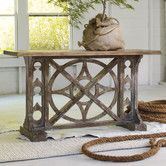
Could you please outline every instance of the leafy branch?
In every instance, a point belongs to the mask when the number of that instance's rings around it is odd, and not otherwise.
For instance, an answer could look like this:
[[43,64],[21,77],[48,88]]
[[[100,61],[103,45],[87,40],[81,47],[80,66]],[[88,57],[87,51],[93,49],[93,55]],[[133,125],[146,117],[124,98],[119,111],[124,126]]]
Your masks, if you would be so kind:
[[[70,17],[70,23],[74,26],[78,28],[81,23],[80,19],[85,17],[82,16],[89,11],[91,9],[95,9],[95,5],[97,4],[101,4],[103,7],[102,18],[102,22],[105,18],[105,14],[107,5],[108,2],[113,5],[125,8],[132,9],[133,9],[133,6],[128,3],[128,0],[48,0],[48,3],[51,3],[62,8],[64,13],[68,14]],[[138,0],[132,0],[135,1],[140,1]]]

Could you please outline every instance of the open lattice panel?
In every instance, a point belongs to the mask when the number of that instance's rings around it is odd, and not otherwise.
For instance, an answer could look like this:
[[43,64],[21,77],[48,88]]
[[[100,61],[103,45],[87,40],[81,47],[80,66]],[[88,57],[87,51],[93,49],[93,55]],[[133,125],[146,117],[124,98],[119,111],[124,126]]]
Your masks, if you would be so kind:
[[[114,58],[101,60],[93,59],[89,59],[83,58],[63,61],[51,58],[46,61],[41,61],[35,58],[34,65],[34,73],[37,72],[33,79],[34,90],[33,111],[34,115],[38,112],[42,116],[37,115],[33,123],[36,127],[42,125],[46,125],[47,128],[59,128],[80,127],[97,125],[101,125],[113,123],[118,121],[124,110],[124,106],[130,104],[130,93],[125,94],[124,91],[127,87],[130,91],[131,75],[130,68],[131,64],[130,59],[124,59]],[[49,72],[48,77],[44,78],[45,72]],[[119,70],[124,70],[124,72],[119,72]],[[35,99],[36,94],[39,96]],[[43,63],[46,65],[41,65]],[[117,96],[120,94],[120,97]]]

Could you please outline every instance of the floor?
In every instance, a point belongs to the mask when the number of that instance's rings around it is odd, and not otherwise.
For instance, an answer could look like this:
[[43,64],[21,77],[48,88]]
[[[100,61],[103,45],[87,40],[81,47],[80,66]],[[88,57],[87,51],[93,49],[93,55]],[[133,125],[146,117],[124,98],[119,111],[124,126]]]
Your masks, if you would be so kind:
[[57,166],[96,166],[127,166],[156,166],[158,163],[158,166],[165,166],[166,160],[166,149],[162,148],[160,151],[156,156],[146,160],[136,162],[126,163],[119,163],[105,162],[97,161],[90,159],[83,155],[78,155],[65,157],[61,157],[46,159],[30,161],[19,162],[11,163],[1,164],[1,166]]
[[[91,166],[96,165],[94,166],[105,165],[114,166],[119,165],[117,166],[122,166],[127,164],[129,166],[140,166],[144,165],[149,166],[156,166],[157,164],[161,166],[165,166],[166,160],[166,148],[162,148],[159,153],[155,156],[151,158],[147,159],[143,161],[128,163],[122,163],[102,162],[93,160],[83,155],[77,155],[64,157],[60,157],[44,159],[27,161],[17,162],[8,163],[0,164],[0,165],[5,166],[43,166],[48,165],[46,166],[58,165],[67,166],[71,165],[84,166]],[[9,96],[1,96],[0,99],[0,113],[2,110],[6,112],[5,116],[8,117],[12,117],[13,121],[10,122],[8,127],[12,126],[12,127],[17,128],[17,126],[13,126],[14,122],[15,120],[16,122],[17,118],[15,115],[15,111],[13,110],[19,110],[17,109],[24,111],[25,109],[24,103],[25,97],[23,96],[16,95],[13,95]],[[145,100],[145,101],[157,99],[166,99],[166,86],[158,85],[160,86],[157,86],[139,87],[139,100]],[[8,118],[2,117],[0,117],[0,125],[1,129],[6,126],[5,125],[5,124]],[[18,124],[23,122],[23,118],[18,122]],[[8,110],[12,110],[12,112],[7,111]]]

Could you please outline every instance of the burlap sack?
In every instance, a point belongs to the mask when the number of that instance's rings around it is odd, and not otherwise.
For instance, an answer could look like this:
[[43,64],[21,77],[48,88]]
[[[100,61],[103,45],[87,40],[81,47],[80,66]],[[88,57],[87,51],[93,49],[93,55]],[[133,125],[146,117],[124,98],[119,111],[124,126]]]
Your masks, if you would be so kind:
[[96,17],[89,21],[89,22],[90,23],[85,25],[85,29],[83,32],[83,41],[78,43],[79,46],[83,46],[86,50],[105,50],[105,51],[109,50],[113,50],[124,49],[124,44],[125,46],[122,36],[122,34],[119,23],[115,18],[108,17],[106,16],[104,21],[101,21],[101,14],[98,14]]

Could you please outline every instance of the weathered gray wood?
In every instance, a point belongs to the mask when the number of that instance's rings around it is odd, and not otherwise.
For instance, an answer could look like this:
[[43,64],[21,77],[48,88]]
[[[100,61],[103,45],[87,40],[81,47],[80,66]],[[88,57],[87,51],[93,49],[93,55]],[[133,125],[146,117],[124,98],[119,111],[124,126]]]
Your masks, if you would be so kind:
[[61,75],[62,74],[76,86],[80,89],[80,92],[76,94],[75,98],[72,99],[74,100],[70,100],[59,112],[60,113],[54,116],[50,119],[50,124],[52,125],[57,121],[75,104],[86,94],[88,97],[100,107],[108,113],[106,114],[108,114],[116,120],[118,120],[118,117],[111,112],[109,108],[108,108],[100,101],[92,95],[89,91],[97,82],[98,81],[106,75],[110,69],[111,68],[113,68],[116,64],[117,59],[112,60],[107,66],[96,75],[91,82],[89,82],[84,88],[77,80],[77,79],[74,80],[66,71],[61,69],[61,68],[58,64],[53,61],[51,61],[51,63],[56,69],[61,71]]
[[[24,56],[26,67],[26,115],[23,127],[20,128],[20,132],[30,139],[32,141],[42,141],[46,140],[46,134],[45,130],[49,129],[58,128],[84,127],[91,126],[97,126],[111,124],[116,124],[127,128],[131,130],[147,130],[140,116],[137,108],[138,106],[138,67],[143,54],[160,54],[160,51],[142,50],[122,50],[118,51],[19,51],[15,52],[11,51],[5,51],[5,54],[8,54],[16,56]],[[53,83],[61,73],[71,84],[59,90],[53,90]],[[59,111],[52,97],[55,94],[64,95],[70,99]],[[68,116],[65,114],[76,104],[81,112],[82,117],[79,120]],[[78,63],[82,63],[82,68],[78,76],[73,76],[67,72],[66,68],[70,66],[78,64]],[[93,117],[88,118],[88,113],[93,102],[99,107],[100,107],[103,112]],[[114,87],[108,87],[101,84],[98,82],[108,73],[112,78],[114,83]],[[99,97],[103,94],[110,91],[114,92],[113,98],[108,98],[111,102],[109,106],[106,106],[105,103],[100,101]],[[88,64],[93,64],[98,65],[102,68],[96,76],[91,75],[88,68]],[[41,90],[39,94],[41,98],[41,105],[34,102],[34,89],[39,86]],[[40,69],[41,74],[41,78],[34,79],[35,64],[38,61],[41,65]],[[131,98],[124,99],[124,87],[127,82],[130,84]],[[75,58],[62,65],[55,62],[58,58]],[[131,76],[125,75],[125,69],[128,67],[124,64],[127,60],[131,63],[129,67],[131,71]],[[56,123],[62,118],[72,123],[60,126]],[[125,113],[124,104],[131,103],[131,113]],[[94,58],[110,58],[111,62],[106,64]],[[39,120],[35,120],[33,116],[36,110],[41,113],[41,117]],[[49,78],[49,69],[51,65],[56,71]],[[49,115],[49,104],[56,114],[51,117]],[[108,121],[100,121],[105,115],[110,115],[110,120]],[[111,111],[112,109],[117,102],[117,115]],[[83,80],[88,80],[89,82],[84,86],[79,82]],[[85,95],[90,99],[87,101],[81,101],[81,99]],[[117,76],[113,69],[117,66]],[[91,91],[93,87],[95,91],[93,95]],[[77,94],[75,91],[77,89]]]
[[[44,96],[45,90],[44,81],[45,83],[45,76],[44,78],[45,72],[45,65],[48,65],[43,62],[43,59],[37,59],[30,57],[25,57],[26,71],[26,115],[23,127],[20,127],[20,132],[27,137],[32,141],[45,141],[46,139],[46,132],[40,129],[44,127],[45,127],[45,100]],[[38,78],[34,81],[34,73],[35,69],[34,65],[36,62],[40,62],[41,64],[41,69],[40,69],[42,73],[42,82],[40,82]],[[34,92],[35,87],[40,87],[41,89],[41,93],[40,91],[42,101],[42,105],[41,106],[37,103],[35,103],[33,102]],[[41,113],[41,117],[40,119],[36,121],[33,116],[35,111],[40,111]],[[34,130],[37,128],[38,128],[38,130]]]
[[147,129],[146,125],[143,122],[139,114],[138,109],[138,69],[140,61],[142,57],[142,55],[138,55],[140,56],[132,57],[131,57],[128,59],[130,62],[131,63],[129,67],[130,67],[131,73],[130,87],[131,95],[131,105],[130,103],[131,108],[131,112],[127,114],[125,113],[124,112],[121,116],[121,120],[119,121],[119,125],[127,128],[131,130],[137,130],[146,131]]
[[32,114],[33,110],[32,111],[33,105],[33,70],[34,70],[33,66],[32,57],[25,57],[24,60],[25,60],[26,70],[26,114],[24,124],[24,128],[26,128],[28,130],[32,130],[33,128],[33,124],[30,122],[33,120],[31,115],[28,119],[28,115],[31,114]]
[[48,124],[49,116],[49,105],[48,98],[49,94],[48,90],[49,76],[49,66],[48,59],[46,58],[44,58],[42,72],[42,80],[44,85],[43,89],[44,88],[43,92],[42,103],[44,114],[44,126],[45,128]]
[[118,77],[118,85],[119,85],[118,89],[118,93],[117,106],[117,113],[118,117],[122,117],[121,116],[124,112],[124,103],[123,105],[124,101],[124,85],[125,81],[124,83],[125,73],[124,74],[125,66],[125,57],[121,57],[123,58],[119,58],[117,69]]

